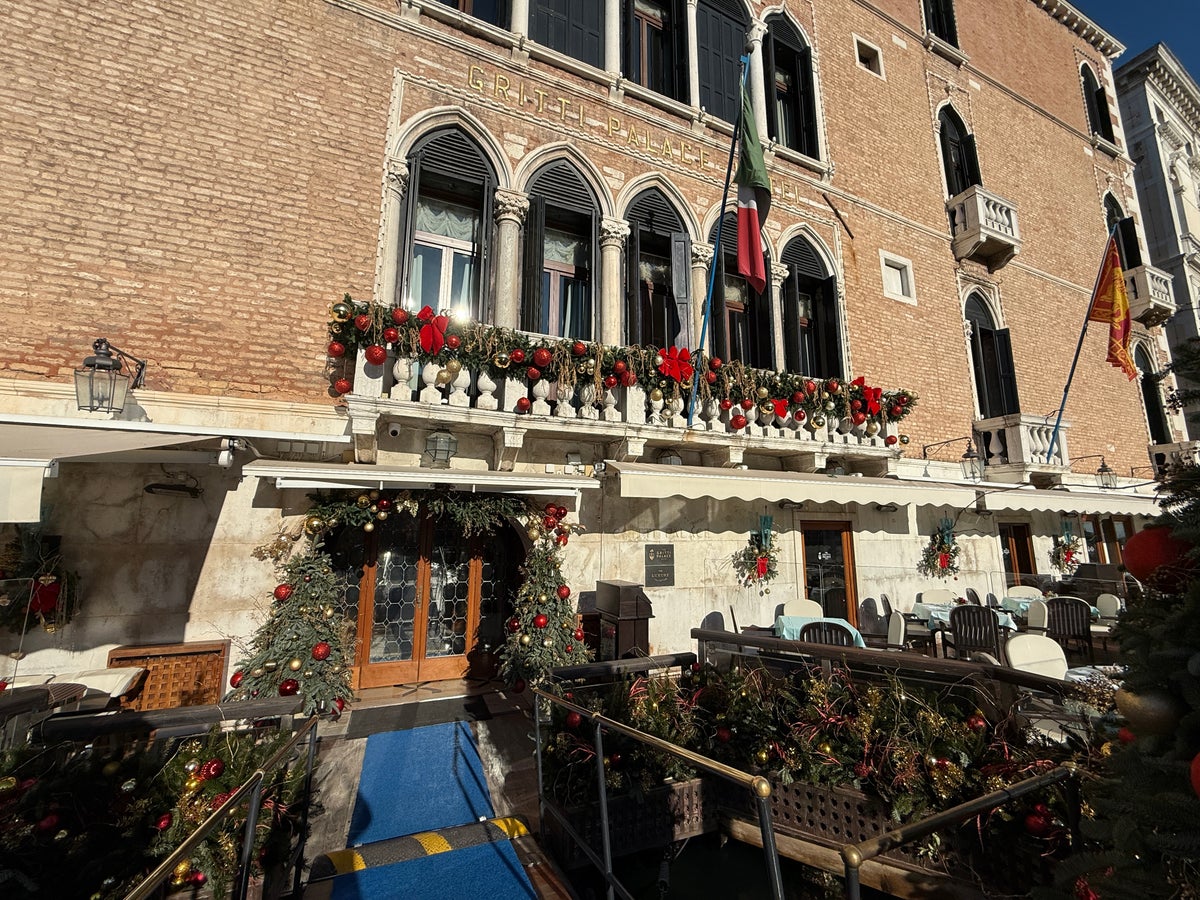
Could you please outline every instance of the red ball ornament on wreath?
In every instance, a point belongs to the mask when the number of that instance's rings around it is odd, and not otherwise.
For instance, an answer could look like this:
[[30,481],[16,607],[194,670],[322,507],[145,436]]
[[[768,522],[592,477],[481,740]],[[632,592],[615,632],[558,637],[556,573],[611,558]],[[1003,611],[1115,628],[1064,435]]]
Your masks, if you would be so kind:
[[718,377],[716,372],[712,370],[708,370],[704,375],[706,382],[711,385],[716,383]]
[[559,598],[565,600],[569,598],[571,594],[571,590],[569,586],[565,584],[560,584],[557,588],[557,594]]
[[892,418],[898,418],[902,416],[904,412],[903,406],[896,405],[892,405],[889,410],[889,412]]
[[628,388],[637,384],[637,375],[631,370],[626,370],[621,376],[621,381],[622,385]]
[[718,726],[715,731],[715,735],[717,740],[722,743],[728,743],[732,738],[732,731],[726,726]]
[[618,378],[614,375],[609,375],[604,377],[603,382],[605,388],[610,390],[615,388],[618,384]]
[[965,721],[968,728],[975,732],[982,732],[987,730],[987,721],[981,714],[973,714]]
[[715,371],[720,369],[722,365],[722,360],[717,357],[711,357],[708,362],[711,371]]
[[577,712],[571,711],[566,714],[565,721],[566,727],[573,730],[579,727],[582,722],[582,716]]
[[728,398],[724,398],[719,401],[719,406],[722,411],[729,411],[732,407],[732,401]]
[[580,357],[586,354],[587,350],[587,345],[581,341],[575,341],[572,346],[572,352],[575,357]]
[[804,384],[804,389],[807,394],[814,394],[816,391],[816,386],[815,382],[811,380],[807,380]]
[[382,335],[385,342],[392,343],[396,343],[399,339],[399,330],[395,327],[389,326],[383,330]]
[[276,601],[285,602],[290,599],[293,594],[295,588],[290,584],[285,583],[279,585],[274,589],[273,594]]
[[1193,545],[1173,536],[1169,527],[1147,527],[1130,537],[1125,544],[1122,554],[1125,567],[1135,578],[1156,588],[1168,592],[1180,590],[1187,581],[1187,573],[1193,568],[1194,562],[1186,557]]
[[345,355],[346,349],[345,345],[336,341],[332,341],[327,348],[327,355],[333,358],[341,358]]
[[531,400],[527,397],[519,397],[516,403],[516,411],[519,413],[528,413],[531,408]]
[[534,626],[539,629],[543,629],[547,627],[548,623],[548,617],[544,614],[540,613],[534,616],[533,622]]
[[299,691],[299,682],[295,679],[289,678],[282,681],[277,689],[280,696],[293,696]]
[[526,376],[529,381],[533,382],[538,380],[541,378],[542,374],[541,370],[535,366],[529,366],[526,371]]
[[627,370],[627,364],[622,360],[616,360],[613,365],[613,373],[619,376],[624,374]]
[[333,384],[334,392],[340,395],[346,394],[352,391],[353,387],[352,383],[349,379],[343,378],[338,378]]
[[745,398],[740,401],[740,407],[744,410],[748,411],[755,406],[755,401],[750,398]]
[[382,511],[388,511],[392,509],[393,505],[392,499],[384,498],[378,499],[376,504],[378,509]]
[[345,707],[345,700],[341,697],[336,697],[333,702],[336,708],[339,713],[343,711]]
[[552,353],[546,348],[540,347],[533,352],[533,361],[534,365],[540,368],[544,368],[550,364],[552,360]]
[[403,325],[407,323],[409,318],[409,314],[408,311],[400,308],[395,308],[391,310],[391,317],[393,322],[398,325]]
[[748,423],[747,417],[741,414],[736,414],[730,420],[730,426],[735,430],[740,430],[746,427]]
[[581,628],[576,628],[573,634],[574,639],[577,641],[583,641],[585,638],[585,631]]
[[520,627],[520,622],[518,618],[514,617],[509,619],[506,624],[507,628],[510,633],[516,633]]
[[312,647],[311,655],[314,660],[322,661],[326,660],[330,657],[332,648],[330,644],[326,641],[320,641]]
[[827,390],[831,393],[837,393],[840,388],[840,384],[838,380],[834,379],[830,379],[826,384]]
[[369,345],[366,349],[364,354],[367,362],[373,365],[382,365],[387,360],[387,353],[385,348],[379,345]]
[[1043,837],[1048,834],[1052,826],[1051,819],[1045,815],[1035,811],[1030,813],[1025,817],[1024,824],[1026,831],[1031,835],[1038,837]]
[[568,512],[565,506],[558,505],[555,510],[555,515],[560,519],[564,519]]
[[454,334],[450,334],[446,336],[445,341],[447,347],[452,350],[456,350],[461,347],[462,339],[460,335]]
[[219,778],[225,772],[225,763],[219,758],[214,758],[204,764],[209,772],[208,778]]
[[885,443],[887,446],[891,446],[895,445],[898,441],[897,435],[892,435],[888,434],[885,439]]
[[557,516],[557,512],[558,508],[557,504],[552,503],[548,503],[544,508],[544,515],[550,517]]
[[366,314],[359,314],[354,319],[354,324],[357,329],[364,332],[370,328],[372,323],[372,319],[370,315]]
[[510,351],[509,356],[511,362],[519,365],[525,362],[527,357],[526,353],[523,349],[518,347]]
[[156,822],[156,828],[160,831],[164,831],[171,827],[173,820],[172,813],[168,812],[161,815]]
[[792,404],[798,405],[803,403],[806,399],[804,393],[800,391],[794,391],[791,396],[791,400]]
[[240,670],[233,672],[230,678],[230,686],[236,689],[241,685],[244,679],[244,672]]
[[867,418],[866,414],[860,411],[857,411],[852,414],[852,421],[855,426],[857,426],[865,424]]
[[558,525],[558,520],[556,516],[550,515],[546,515],[542,521],[543,527],[548,531],[554,530]]

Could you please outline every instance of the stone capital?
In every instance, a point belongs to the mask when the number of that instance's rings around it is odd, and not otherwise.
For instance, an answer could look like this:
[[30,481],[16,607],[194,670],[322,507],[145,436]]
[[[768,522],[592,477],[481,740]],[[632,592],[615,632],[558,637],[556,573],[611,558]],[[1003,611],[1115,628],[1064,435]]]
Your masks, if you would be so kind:
[[691,243],[691,264],[692,268],[700,268],[707,269],[712,263],[714,256],[714,248],[709,244]]
[[751,21],[747,34],[747,47],[752,51],[760,47],[763,39],[766,35],[768,31],[768,25],[762,20],[756,18]]
[[787,264],[773,260],[770,267],[770,278],[777,294],[790,274],[790,268]]
[[630,227],[628,222],[620,219],[605,217],[600,224],[600,247],[613,246],[622,248],[630,233]]
[[389,157],[386,166],[386,178],[389,189],[399,196],[403,197],[406,192],[409,180],[409,168],[406,160],[394,157]]
[[519,192],[506,189],[499,189],[495,192],[494,201],[494,215],[497,222],[506,220],[515,221],[519,226],[523,223],[529,207],[529,200],[527,195]]

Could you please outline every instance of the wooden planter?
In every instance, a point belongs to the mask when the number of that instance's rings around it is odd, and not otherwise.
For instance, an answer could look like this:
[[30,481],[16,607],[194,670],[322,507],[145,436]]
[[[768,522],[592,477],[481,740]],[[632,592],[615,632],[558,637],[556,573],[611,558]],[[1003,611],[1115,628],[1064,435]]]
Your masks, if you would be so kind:
[[[611,848],[613,858],[650,848],[663,847],[675,841],[715,831],[717,826],[718,807],[710,782],[698,778],[656,788],[644,794],[610,797],[608,802]],[[589,863],[586,856],[580,851],[553,815],[545,815],[544,820],[549,848],[560,864],[568,869]],[[602,849],[599,804],[595,802],[585,806],[562,810],[568,821],[599,856]]]

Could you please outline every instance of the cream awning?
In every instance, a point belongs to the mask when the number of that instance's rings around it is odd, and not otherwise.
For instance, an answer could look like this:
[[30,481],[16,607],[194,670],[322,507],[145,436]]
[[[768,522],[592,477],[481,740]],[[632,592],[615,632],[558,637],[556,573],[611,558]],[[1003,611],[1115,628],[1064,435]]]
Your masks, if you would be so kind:
[[622,497],[660,499],[668,497],[757,500],[769,502],[858,503],[895,503],[899,505],[940,506],[960,508],[975,505],[976,494],[974,487],[940,482],[903,481],[897,479],[754,470],[727,469],[642,463],[608,462],[609,468],[619,473],[619,490]]
[[273,481],[278,488],[306,490],[337,489],[428,489],[437,486],[450,486],[461,491],[503,493],[520,495],[558,497],[569,495],[577,498],[580,491],[599,488],[599,483],[595,478],[582,476],[476,470],[397,467],[360,464],[310,464],[282,461],[262,460],[243,467],[242,474]]
[[987,509],[998,512],[1004,511],[1025,512],[1055,512],[1069,514],[1127,515],[1158,516],[1161,511],[1154,496],[1119,489],[1105,492],[1068,489],[1037,489],[1026,486],[1009,490],[981,491],[983,501]]

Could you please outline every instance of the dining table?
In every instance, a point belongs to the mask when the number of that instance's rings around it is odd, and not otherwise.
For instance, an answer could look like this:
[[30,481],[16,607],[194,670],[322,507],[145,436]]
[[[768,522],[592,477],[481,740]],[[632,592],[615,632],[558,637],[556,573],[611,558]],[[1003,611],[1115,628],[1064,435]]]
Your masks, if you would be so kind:
[[[917,619],[926,622],[931,631],[949,628],[951,610],[962,604],[948,603],[949,604],[934,603],[930,604],[916,603],[913,608],[913,614]],[[1017,624],[1010,613],[1000,609],[992,609],[998,619],[1000,627],[1013,631],[1019,630]]]
[[860,648],[866,648],[866,643],[860,632],[844,618],[828,617],[780,616],[775,620],[775,636],[785,639],[797,640],[803,625],[814,622],[827,622],[836,624],[846,628],[851,632],[854,646]]
[[[1027,617],[1029,607],[1034,598],[1022,597],[1011,597],[1005,596],[999,600],[999,607],[1014,613],[1023,619]],[[1093,619],[1098,620],[1100,616],[1099,608],[1091,606],[1091,614]]]

